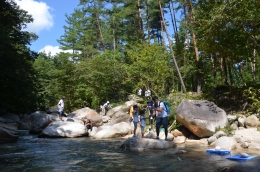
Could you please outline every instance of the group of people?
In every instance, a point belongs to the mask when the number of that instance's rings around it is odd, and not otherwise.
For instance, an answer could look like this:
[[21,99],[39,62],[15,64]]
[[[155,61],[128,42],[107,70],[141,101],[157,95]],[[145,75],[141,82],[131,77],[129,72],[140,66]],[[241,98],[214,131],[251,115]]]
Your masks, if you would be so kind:
[[[149,88],[145,91],[145,95],[144,93],[145,97],[150,97],[151,96],[151,92]],[[142,89],[140,88],[139,87],[136,91],[136,92],[138,96],[142,96]]]
[[[147,108],[149,116],[145,118],[145,110],[139,110],[139,107],[136,105],[130,107],[130,112],[129,110],[131,122],[132,120],[134,124],[134,136],[136,136],[136,133],[137,125],[139,121],[139,114],[140,116],[140,124],[142,137],[144,137],[144,131],[146,124],[146,119],[150,119],[150,125],[152,120],[151,119],[155,118],[156,122],[156,133],[157,137],[155,138],[159,139],[159,134],[161,125],[163,125],[163,126],[165,133],[165,140],[167,140],[168,130],[168,115],[166,109],[166,108],[163,102],[160,102],[157,96],[152,96],[152,100],[148,99],[147,104]],[[64,102],[66,98],[67,97],[63,96],[58,103],[59,117],[61,121],[63,116],[65,116],[64,111]],[[85,126],[92,131],[92,121],[88,119],[88,120],[84,122]],[[110,105],[108,100],[103,106],[105,111],[105,107]]]
[[159,139],[159,134],[161,125],[163,126],[165,134],[165,140],[167,140],[168,132],[168,115],[166,109],[166,108],[163,102],[160,102],[157,96],[153,96],[152,98],[153,102],[155,103],[152,103],[152,101],[148,101],[147,104],[147,108],[149,115],[149,117],[145,117],[145,110],[139,110],[139,107],[136,105],[130,107],[130,112],[129,110],[131,122],[132,120],[134,124],[134,137],[136,137],[136,133],[137,125],[139,121],[139,117],[138,117],[140,114],[140,124],[142,137],[144,137],[144,131],[146,124],[146,119],[148,119],[155,118],[156,122],[156,135],[157,135],[156,139]]
[[[66,116],[64,112],[64,102],[66,98],[67,97],[63,96],[62,97],[59,101],[57,105],[59,113],[59,118],[62,122],[62,117],[65,117]],[[84,124],[89,131],[89,128],[92,132],[92,121],[90,119],[86,119],[88,120],[84,121]]]

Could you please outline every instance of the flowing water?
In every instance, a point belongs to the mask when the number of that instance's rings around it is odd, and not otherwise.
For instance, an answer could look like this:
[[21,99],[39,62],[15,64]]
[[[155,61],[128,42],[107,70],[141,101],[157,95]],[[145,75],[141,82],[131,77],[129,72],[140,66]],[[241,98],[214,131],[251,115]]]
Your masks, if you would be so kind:
[[[39,138],[35,135],[21,134],[17,142],[0,145],[0,171],[5,172],[42,172],[85,171],[112,171],[133,172],[131,171],[167,172],[171,171],[176,172],[216,172],[223,171],[232,165],[239,163],[240,162],[231,161],[226,159],[227,156],[208,155],[204,152],[208,147],[195,145],[178,145],[176,149],[185,149],[187,153],[169,156],[165,154],[165,150],[152,150],[139,153],[127,151],[120,148],[120,146],[124,141],[124,139],[120,139],[98,140],[87,137],[75,138]],[[176,150],[174,148],[169,150]]]

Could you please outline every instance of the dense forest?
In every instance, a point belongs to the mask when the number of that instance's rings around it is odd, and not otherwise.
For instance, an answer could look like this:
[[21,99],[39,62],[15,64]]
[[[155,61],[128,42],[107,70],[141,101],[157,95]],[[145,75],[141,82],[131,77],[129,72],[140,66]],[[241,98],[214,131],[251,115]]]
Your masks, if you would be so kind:
[[245,102],[250,103],[250,112],[260,112],[260,103],[258,98],[260,93],[259,59],[260,45],[260,1],[252,0],[202,0],[198,1],[186,0],[80,0],[78,7],[71,15],[66,14],[66,24],[58,42],[63,50],[70,50],[71,53],[61,53],[54,56],[44,53],[37,53],[30,50],[30,44],[37,39],[37,35],[24,31],[27,24],[34,20],[26,11],[20,9],[13,0],[0,1],[0,67],[1,71],[0,78],[0,113],[8,111],[23,113],[30,111],[54,106],[63,95],[67,97],[66,105],[67,111],[83,107],[97,108],[101,104],[107,101],[116,102],[125,101],[128,95],[134,93],[137,88],[150,89],[153,95],[166,96],[173,88],[182,93],[193,92],[205,95],[209,99],[215,101],[216,90],[223,90],[220,95],[226,95],[229,99],[240,100],[245,98]]

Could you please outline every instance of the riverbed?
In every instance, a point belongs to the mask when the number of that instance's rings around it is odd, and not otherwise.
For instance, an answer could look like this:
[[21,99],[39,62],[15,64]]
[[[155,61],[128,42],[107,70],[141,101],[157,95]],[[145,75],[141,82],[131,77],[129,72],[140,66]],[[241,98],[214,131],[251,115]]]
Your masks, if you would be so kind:
[[[38,138],[37,135],[31,135],[25,132],[26,133],[20,133],[20,137],[16,143],[0,144],[0,170],[6,172],[41,172],[86,171],[107,171],[111,172],[115,171],[130,172],[134,171],[165,172],[173,171],[174,172],[213,172],[226,171],[227,168],[240,162],[232,161],[225,158],[228,156],[210,155],[206,154],[207,146],[194,144],[180,144],[176,147],[166,151],[173,151],[177,149],[185,149],[187,152],[183,154],[173,155],[172,156],[166,155],[165,150],[152,150],[138,153],[136,152],[132,152],[119,148],[125,139],[119,139],[97,140],[89,137],[73,138]],[[245,152],[253,155],[254,151],[245,150]],[[232,151],[231,154],[235,154],[239,151]]]

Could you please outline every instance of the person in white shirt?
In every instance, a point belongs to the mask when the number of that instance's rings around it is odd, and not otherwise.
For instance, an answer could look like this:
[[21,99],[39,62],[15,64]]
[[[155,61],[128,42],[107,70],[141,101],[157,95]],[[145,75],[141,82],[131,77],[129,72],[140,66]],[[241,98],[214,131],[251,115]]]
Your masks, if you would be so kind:
[[59,117],[61,121],[62,119],[62,117],[65,116],[64,113],[64,102],[66,98],[65,97],[64,95],[58,103]]
[[106,108],[110,106],[110,102],[108,100],[102,107],[102,111],[105,116],[106,113]]
[[146,121],[147,117],[143,116],[145,115],[145,111],[144,110],[140,110],[140,124],[141,130],[142,138],[144,138],[144,130],[146,125]]

